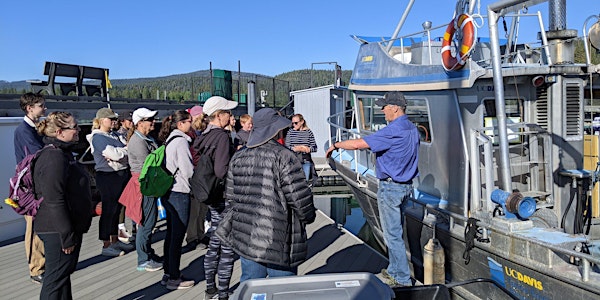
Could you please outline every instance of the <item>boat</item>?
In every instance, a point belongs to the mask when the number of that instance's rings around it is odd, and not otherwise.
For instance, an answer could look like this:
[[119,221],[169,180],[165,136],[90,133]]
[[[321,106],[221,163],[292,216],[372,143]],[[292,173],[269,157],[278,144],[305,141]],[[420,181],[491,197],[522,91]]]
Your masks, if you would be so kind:
[[[566,28],[566,0],[502,0],[488,4],[483,16],[479,10],[480,1],[459,1],[442,26],[432,27],[430,22],[424,22],[422,31],[405,35],[399,34],[415,0],[410,0],[392,37],[372,37],[353,36],[360,44],[351,80],[348,85],[352,105],[350,109],[330,116],[328,120],[331,130],[329,143],[368,135],[387,125],[382,111],[374,102],[389,91],[402,91],[408,102],[406,113],[420,132],[419,175],[414,181],[414,192],[406,207],[405,237],[414,279],[424,281],[424,246],[431,239],[437,239],[444,250],[444,284],[467,281],[474,278],[490,278],[521,299],[600,299],[600,207],[598,199],[598,136],[586,135],[584,120],[585,105],[597,91],[600,67],[590,62],[591,46],[598,45],[600,23],[597,14],[583,21],[583,39],[577,36],[579,31]],[[375,176],[375,154],[367,150],[340,150],[333,152],[329,163],[352,190],[378,242],[385,247],[377,206],[378,180]],[[455,288],[451,291],[464,299],[505,299],[507,294],[489,284],[474,283]],[[517,28],[528,17],[539,28],[520,28],[532,32],[539,31],[539,38],[532,43],[519,42]],[[575,44],[583,40],[586,53],[586,62],[574,63]],[[547,2],[549,11],[549,27],[545,28],[541,12],[532,10]],[[489,30],[489,38],[477,37],[475,28],[482,25]],[[498,38],[503,28],[507,38]]]

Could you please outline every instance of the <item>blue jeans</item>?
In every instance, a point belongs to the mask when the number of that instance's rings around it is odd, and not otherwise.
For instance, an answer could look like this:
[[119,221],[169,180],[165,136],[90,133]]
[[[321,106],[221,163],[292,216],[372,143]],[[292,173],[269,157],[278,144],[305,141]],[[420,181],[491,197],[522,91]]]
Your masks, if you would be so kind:
[[155,197],[143,196],[142,203],[142,220],[138,226],[135,243],[136,243],[136,250],[138,257],[138,265],[150,260],[154,254],[154,251],[151,245],[152,231],[156,224],[157,216],[157,205]]
[[378,199],[378,207],[384,238],[388,248],[389,265],[387,271],[398,283],[406,285],[412,285],[410,270],[403,236],[404,210],[407,198],[411,196],[413,191],[413,184],[402,184],[380,180],[379,182],[377,195]]
[[272,264],[265,264],[252,261],[243,257],[240,257],[242,272],[240,282],[241,283],[247,280],[252,279],[271,277],[296,276],[297,272],[297,267],[292,268],[274,265]]
[[310,179],[311,165],[313,165],[309,162],[305,162],[301,164],[307,181]]
[[164,258],[163,267],[165,274],[169,275],[171,279],[178,279],[181,275],[180,269],[181,251],[183,241],[186,231],[189,217],[190,203],[190,195],[186,193],[175,192],[171,192],[161,198],[162,203],[165,208],[167,216],[166,221],[167,225],[166,236],[164,242]]

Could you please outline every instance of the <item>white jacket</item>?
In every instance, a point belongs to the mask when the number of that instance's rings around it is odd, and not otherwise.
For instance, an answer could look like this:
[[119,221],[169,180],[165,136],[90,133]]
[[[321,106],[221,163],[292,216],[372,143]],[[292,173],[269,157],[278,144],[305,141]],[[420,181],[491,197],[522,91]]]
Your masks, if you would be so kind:
[[91,133],[86,136],[91,148],[91,153],[93,154],[95,163],[95,170],[98,171],[109,172],[123,170],[128,168],[128,163],[127,150],[126,146],[122,143],[118,137],[110,133],[104,132],[98,129],[94,129]]

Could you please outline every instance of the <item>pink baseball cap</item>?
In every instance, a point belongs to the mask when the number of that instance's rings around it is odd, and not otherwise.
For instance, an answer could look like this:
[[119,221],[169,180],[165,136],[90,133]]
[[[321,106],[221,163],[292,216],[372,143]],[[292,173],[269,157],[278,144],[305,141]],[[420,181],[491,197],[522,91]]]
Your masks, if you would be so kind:
[[189,109],[188,110],[191,116],[195,117],[203,114],[203,107],[201,106],[196,105]]

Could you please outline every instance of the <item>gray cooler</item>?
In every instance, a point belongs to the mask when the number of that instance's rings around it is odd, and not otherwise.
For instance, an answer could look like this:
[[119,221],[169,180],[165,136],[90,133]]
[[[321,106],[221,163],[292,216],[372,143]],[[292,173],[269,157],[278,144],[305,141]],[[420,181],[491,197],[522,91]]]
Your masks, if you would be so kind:
[[384,283],[371,273],[363,272],[359,273],[344,273],[322,274],[298,276],[281,277],[262,279],[254,279],[243,282],[235,291],[230,299],[259,300],[279,300],[306,299],[317,300],[321,299],[326,300],[351,299],[394,299],[394,293],[391,288]]

